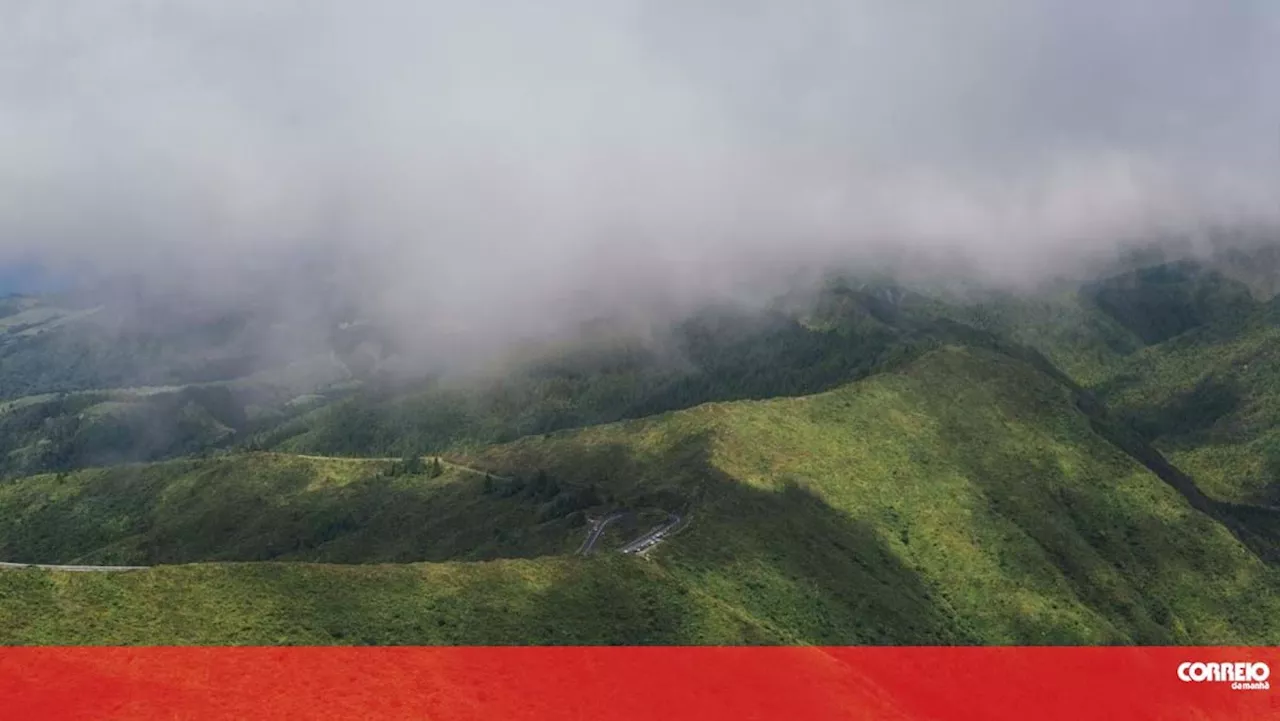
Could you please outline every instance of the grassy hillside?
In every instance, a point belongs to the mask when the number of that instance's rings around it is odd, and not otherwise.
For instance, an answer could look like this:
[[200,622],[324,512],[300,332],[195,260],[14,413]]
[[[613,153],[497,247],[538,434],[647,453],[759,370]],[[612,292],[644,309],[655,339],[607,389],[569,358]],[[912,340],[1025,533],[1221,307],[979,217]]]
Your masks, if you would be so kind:
[[1138,269],[1053,296],[992,295],[940,305],[937,312],[1039,350],[1078,383],[1093,390],[1115,413],[1120,420],[1152,443],[1214,499],[1237,504],[1280,506],[1280,407],[1280,303],[1255,301],[1246,285],[1193,262],[1180,262]]
[[937,310],[939,314],[1037,350],[1078,383],[1088,386],[1107,378],[1117,363],[1146,345],[1141,338],[1105,313],[1086,295],[1073,290],[1033,295],[1022,295],[990,292],[950,303],[939,303]]
[[932,312],[1036,349],[1077,382],[1088,387],[1106,381],[1127,358],[1147,346],[1158,344],[1188,332],[1237,323],[1260,307],[1247,285],[1195,261],[1180,261],[1143,267],[1078,286],[1057,286],[1036,292],[1015,293],[981,290],[958,296],[944,295],[933,304]]
[[433,384],[407,392],[403,388],[371,389],[339,403],[317,409],[260,435],[255,445],[290,452],[348,455],[378,455],[431,452],[506,442],[522,436],[646,416],[712,401],[767,398],[819,392],[898,365],[953,337],[951,324],[945,324],[926,307],[917,307],[907,298],[844,286],[829,288],[815,313],[802,314],[780,308],[765,311],[718,307],[697,314],[658,339],[619,338],[603,343],[588,339],[527,358],[498,379]]
[[[984,351],[951,349],[934,353],[900,373],[886,374],[819,396],[742,404],[714,404],[654,419],[589,429],[559,438],[531,438],[490,451],[484,458],[497,465],[542,464],[565,476],[613,479],[649,502],[683,498],[695,521],[661,552],[672,573],[779,626],[801,629],[805,638],[869,641],[883,628],[947,618],[955,632],[988,642],[1100,642],[1275,641],[1280,630],[1273,613],[1280,609],[1280,578],[1220,524],[1193,510],[1179,493],[1095,432],[1066,389],[1020,362]],[[891,610],[906,598],[933,610],[893,619]]]
[[348,566],[270,563],[163,567],[146,571],[108,574],[58,573],[28,570],[0,570],[0,644],[493,644],[776,643],[786,641],[709,596],[686,589],[656,565],[621,555],[586,559],[505,560],[479,563]]
[[[0,403],[0,439],[7,473],[56,470],[0,482],[0,561],[171,565],[120,575],[0,570],[0,642],[174,643],[1276,643],[1280,642],[1280,523],[1270,510],[1280,492],[1279,303],[1264,304],[1219,274],[1182,262],[1135,271],[1053,296],[978,295],[944,302],[889,285],[833,283],[815,298],[787,299],[764,315],[721,309],[697,315],[655,343],[613,340],[549,349],[497,381],[405,387],[368,382],[363,390],[299,397],[304,388],[332,381],[344,362],[330,359],[226,383],[127,393],[101,391],[33,396]],[[643,559],[614,552],[672,512],[686,519],[681,530]],[[436,452],[495,475],[388,460],[319,458],[291,453],[390,456]],[[592,518],[623,510],[634,512],[609,527],[592,558],[573,557]],[[276,449],[98,468],[84,466],[203,452],[214,446]],[[13,348],[33,348],[17,325],[7,330]]]
[[139,565],[217,560],[256,561],[273,559],[352,563],[494,558],[571,552],[582,541],[583,507],[598,502],[580,489],[530,485],[509,491],[506,481],[486,482],[482,475],[447,467],[435,477],[429,467],[409,473],[398,462],[307,458],[259,453],[141,465],[128,465],[30,477],[0,484],[0,560],[19,562]]
[[1194,476],[1207,493],[1219,499],[1240,503],[1280,506],[1280,362],[1280,308],[1273,302],[1238,320],[1197,329],[1141,351],[1116,367],[1111,378],[1098,385],[1099,392],[1180,467]]
[[104,299],[12,296],[0,299],[0,477],[105,464],[176,457],[229,445],[303,412],[293,401],[321,391],[331,396],[311,396],[322,401],[343,395],[337,385],[353,380],[349,363],[367,333],[362,329],[335,329],[325,337],[324,322],[279,323],[268,313],[248,310],[208,312],[182,300],[134,297],[131,291]]
[[[562,556],[586,531],[560,526],[545,545],[527,537],[493,553],[545,554],[532,559],[400,567],[335,567],[268,564],[177,567],[89,577],[30,571],[0,573],[0,614],[10,617],[9,640],[168,642],[560,642],[733,643],[759,641],[834,643],[1280,643],[1280,577],[1225,528],[1096,431],[1070,389],[1026,363],[989,350],[952,347],[935,351],[902,368],[813,396],[715,403],[633,421],[531,437],[478,452],[471,461],[501,471],[545,468],[563,492],[597,488],[601,511],[621,507],[679,512],[689,524],[645,559],[605,554],[586,559]],[[160,557],[187,538],[207,538],[207,546],[185,546],[188,558],[264,546],[273,524],[299,513],[305,524],[324,506],[300,480],[269,482],[259,466],[220,472],[196,463],[173,484],[174,468],[151,475],[153,487],[111,491],[93,475],[78,477],[57,528],[68,529],[67,518],[94,518],[111,498],[154,496],[145,514],[153,528],[182,528],[176,535],[118,533],[122,547]],[[398,496],[381,489],[368,498],[423,499],[399,524],[361,520],[358,528],[423,528],[418,559],[449,548],[451,518],[470,529],[537,528],[535,505],[494,485],[448,475],[428,484],[407,476]],[[218,536],[218,524],[170,525],[194,504],[175,499],[219,499],[228,482],[261,488],[229,495],[252,522],[234,516],[235,535]],[[36,519],[57,478],[45,476],[4,487],[5,513]],[[367,560],[403,557],[392,536],[378,542],[366,533],[356,544]],[[334,489],[356,484],[336,461],[270,460],[331,468]],[[68,548],[51,532],[10,536],[9,544],[39,539],[32,547]],[[97,541],[105,549],[111,523],[96,523]],[[305,528],[288,527],[279,539],[306,538]],[[249,456],[221,463],[266,463],[267,456]]]

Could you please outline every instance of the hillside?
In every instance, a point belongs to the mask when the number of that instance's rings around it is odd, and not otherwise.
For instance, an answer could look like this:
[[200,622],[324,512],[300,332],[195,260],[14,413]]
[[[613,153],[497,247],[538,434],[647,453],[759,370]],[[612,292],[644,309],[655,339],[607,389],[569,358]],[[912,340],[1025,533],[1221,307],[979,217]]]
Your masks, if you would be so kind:
[[[554,471],[636,479],[634,493],[685,493],[698,520],[671,545],[669,562],[694,583],[715,585],[718,594],[752,607],[762,588],[793,595],[773,612],[816,602],[827,612],[795,619],[838,619],[852,600],[863,615],[876,607],[875,592],[895,589],[889,596],[927,598],[987,642],[1169,641],[1225,633],[1238,639],[1275,637],[1275,624],[1250,610],[1260,597],[1269,607],[1277,604],[1275,568],[1270,568],[1212,519],[1193,510],[1178,492],[1103,437],[1074,405],[1071,391],[1017,360],[981,350],[951,349],[935,352],[905,369],[815,397],[729,405],[715,404],[657,419],[582,431],[563,439],[526,439],[485,456],[497,464],[545,464]],[[753,611],[769,614],[765,601]]]
[[[1276,643],[1280,638],[1280,577],[1221,523],[1193,509],[1184,496],[1095,430],[1099,422],[1079,409],[1077,392],[1022,360],[987,349],[954,346],[932,351],[904,367],[812,396],[713,403],[647,418],[526,438],[477,451],[468,462],[505,473],[544,469],[563,491],[594,487],[601,501],[592,514],[622,507],[680,512],[689,524],[643,559],[603,552],[587,559],[564,557],[586,531],[564,527],[529,560],[387,566],[196,565],[90,577],[39,571],[1,572],[5,614],[26,619],[8,627],[9,640],[275,642],[609,642],[623,634],[629,642],[730,643],[776,640],[826,643]],[[445,475],[431,481],[404,476],[403,493],[432,499],[401,517],[420,519],[415,558],[374,541],[381,527],[392,538],[403,525],[363,520],[360,543],[348,544],[349,561],[449,557],[448,519],[469,519],[482,530],[531,524],[536,503],[474,485],[479,476]],[[113,494],[99,471],[75,476],[60,520],[38,504],[57,477],[18,480],[5,489],[6,512],[64,529],[106,505],[90,499],[132,496],[217,500],[222,494],[181,492],[174,472],[151,471],[152,484]],[[208,531],[207,558],[229,558],[228,546],[244,557],[267,550],[271,536],[237,532],[238,546]],[[510,603],[528,618],[443,632],[459,614],[486,613]],[[144,538],[184,517],[154,502],[142,516]],[[206,463],[267,463],[265,455],[229,460],[192,461],[187,479],[214,472]],[[278,503],[282,513],[309,514],[308,492],[295,492]],[[283,494],[269,483],[256,493],[232,494],[265,505]],[[100,523],[84,548],[107,548],[110,523]],[[118,531],[122,547],[142,550],[136,525]],[[47,534],[42,543],[69,558],[81,550]],[[308,464],[311,474],[339,461],[270,460],[270,464]],[[271,598],[306,598],[286,614]],[[505,502],[510,516],[488,523],[485,516]],[[184,560],[203,560],[195,543]],[[199,537],[198,526],[187,526],[180,536]],[[515,544],[494,554],[520,555]],[[608,624],[587,617],[615,613]],[[428,579],[450,578],[447,590]]]
[[776,643],[790,640],[774,635],[706,595],[689,592],[658,567],[633,558],[609,556],[590,559],[505,560],[479,563],[352,566],[322,566],[292,563],[216,564],[162,567],[146,571],[109,574],[82,574],[21,570],[0,571],[0,644],[351,644],[355,645],[522,644],[611,644]]
[[600,502],[586,492],[552,486],[521,488],[519,493],[485,492],[486,487],[507,482],[445,465],[436,475],[429,461],[411,469],[402,461],[325,459],[254,453],[40,475],[0,485],[0,514],[8,521],[0,527],[0,559],[16,562],[137,565],[190,563],[200,561],[251,561],[282,560],[351,563],[379,563],[520,557],[567,553],[577,547],[585,520],[580,509]]
[[1195,477],[1207,493],[1223,501],[1280,507],[1280,365],[1280,307],[1273,301],[1232,322],[1199,328],[1143,350],[1115,367],[1112,376],[1099,384],[1099,392],[1142,433],[1150,438],[1174,463]]
[[[1032,297],[992,293],[939,306],[940,313],[1040,351],[1078,384],[1089,389],[1112,410],[1118,421],[1152,444],[1212,498],[1229,503],[1268,506],[1280,505],[1280,436],[1276,436],[1280,365],[1276,364],[1280,303],[1212,267],[1184,261],[1142,268],[1065,291]],[[1237,276],[1252,256],[1235,257]],[[1266,273],[1267,262],[1254,264],[1254,273]],[[1261,260],[1273,260],[1274,253],[1266,253]]]
[[175,301],[172,308],[157,300],[114,300],[114,304],[91,303],[95,298],[13,296],[0,299],[0,477],[186,456],[246,444],[255,434],[344,396],[360,383],[351,370],[369,333],[363,328],[333,328],[326,340],[317,328],[276,323],[247,311],[200,312]]
[[724,307],[709,308],[673,326],[655,340],[623,336],[602,341],[590,335],[565,345],[534,349],[496,377],[479,377],[365,388],[363,392],[285,422],[256,436],[253,445],[289,452],[353,455],[392,455],[440,451],[505,442],[524,436],[645,416],[714,401],[772,397],[819,392],[909,360],[950,337],[930,314],[903,313],[864,290],[838,289],[832,294],[848,304],[840,318],[806,319],[778,308],[765,310]]

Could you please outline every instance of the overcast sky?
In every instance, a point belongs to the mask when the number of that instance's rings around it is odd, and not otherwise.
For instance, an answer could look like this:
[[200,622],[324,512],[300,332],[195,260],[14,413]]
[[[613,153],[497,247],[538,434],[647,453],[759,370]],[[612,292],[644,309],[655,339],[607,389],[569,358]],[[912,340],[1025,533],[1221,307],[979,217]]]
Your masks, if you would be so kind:
[[132,270],[235,297],[245,262],[265,269],[304,256],[338,264],[364,304],[418,329],[470,329],[498,335],[645,299],[701,297],[792,263],[955,253],[998,277],[1024,279],[1055,271],[1153,233],[1280,218],[1280,4],[1270,0],[670,0],[416,1],[406,0],[0,0],[0,262],[84,263]]

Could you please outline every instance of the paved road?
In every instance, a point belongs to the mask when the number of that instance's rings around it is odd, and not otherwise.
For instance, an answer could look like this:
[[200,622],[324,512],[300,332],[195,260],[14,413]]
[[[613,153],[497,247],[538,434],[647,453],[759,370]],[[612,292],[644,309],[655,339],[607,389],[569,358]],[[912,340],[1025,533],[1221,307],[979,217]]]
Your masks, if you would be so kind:
[[[624,546],[620,551],[625,554],[638,554],[642,555],[669,536],[684,519],[677,514],[670,514],[668,522],[652,530]],[[35,568],[68,572],[120,572],[146,569],[150,566],[59,565],[55,564],[30,564],[6,562],[0,562],[0,568]],[[589,532],[587,538],[577,552],[580,556],[589,554],[608,525],[626,516],[627,512],[619,512],[610,515],[596,522]]]
[[671,513],[668,522],[654,529],[624,546],[620,551],[625,554],[643,554],[670,535],[683,519],[677,514]]
[[[621,549],[621,553],[642,555],[669,536],[682,522],[682,517],[674,513],[669,515],[668,522],[654,529],[629,543]],[[578,555],[587,555],[592,551],[606,527],[611,523],[627,515],[626,511],[610,515],[596,522],[588,532],[587,538],[577,551]],[[510,477],[496,475],[483,470],[459,464],[434,456],[429,456],[425,458],[439,458],[442,465],[478,475],[487,475],[497,480],[510,481]],[[337,457],[298,454],[297,457],[321,460],[334,459],[342,459]],[[403,459],[395,458],[349,458],[348,460],[381,461],[398,461]]]
[[624,512],[618,512],[610,515],[596,522],[590,530],[587,538],[577,552],[582,555],[586,555],[590,553],[608,524],[622,518],[627,514]]
[[[670,514],[668,523],[654,529],[629,543],[621,549],[621,553],[632,554],[636,553],[643,554],[666,538],[683,520],[678,514]],[[73,572],[108,572],[142,570],[150,566],[107,566],[85,565],[31,564],[5,562],[0,562],[0,568],[37,568]],[[576,553],[586,555],[590,553],[608,525],[626,516],[628,512],[617,512],[597,521],[590,530],[587,538]],[[441,465],[476,474],[489,476],[497,480],[510,481],[510,477],[497,475],[490,472],[456,463],[434,456],[428,456],[427,459],[439,458]],[[330,456],[299,454],[287,454],[295,457],[318,460],[342,460],[376,462],[400,461],[400,458],[349,458]]]
[[51,570],[74,572],[108,572],[142,570],[151,568],[147,566],[110,566],[76,565],[34,564],[29,564],[5,562],[0,562],[0,568],[37,568]]

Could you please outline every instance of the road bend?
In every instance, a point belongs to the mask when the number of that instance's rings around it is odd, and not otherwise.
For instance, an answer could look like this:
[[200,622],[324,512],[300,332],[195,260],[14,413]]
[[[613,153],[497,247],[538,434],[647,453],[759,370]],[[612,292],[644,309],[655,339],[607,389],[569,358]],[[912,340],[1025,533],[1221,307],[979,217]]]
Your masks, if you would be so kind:
[[605,529],[609,524],[622,518],[627,514],[624,512],[619,512],[609,515],[602,519],[595,522],[589,532],[587,538],[579,549],[577,554],[586,555],[591,552]]

